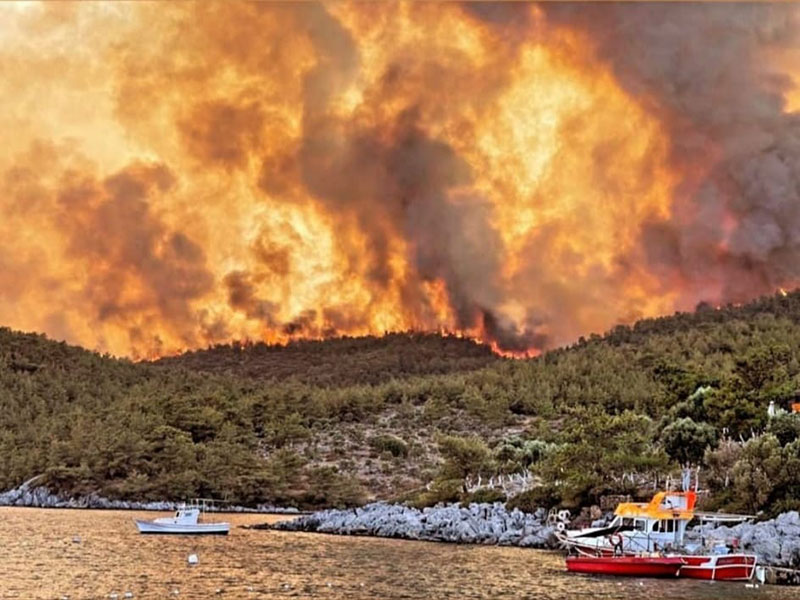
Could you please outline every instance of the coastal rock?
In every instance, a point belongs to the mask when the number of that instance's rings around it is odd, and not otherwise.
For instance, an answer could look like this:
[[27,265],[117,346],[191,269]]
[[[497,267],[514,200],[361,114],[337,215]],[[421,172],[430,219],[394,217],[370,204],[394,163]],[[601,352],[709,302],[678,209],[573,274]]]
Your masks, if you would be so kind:
[[686,537],[692,540],[708,543],[714,540],[730,542],[736,541],[742,551],[755,553],[759,559],[759,563],[763,565],[796,569],[800,567],[800,515],[796,510],[781,514],[774,519],[756,523],[744,523],[731,527],[723,526],[715,527],[709,524],[694,528]]
[[[128,510],[165,511],[174,511],[181,502],[159,501],[139,502],[107,499],[94,493],[81,497],[65,497],[52,493],[47,487],[35,485],[42,477],[38,476],[25,482],[16,488],[0,493],[0,506],[36,507],[41,508],[72,508]],[[209,512],[218,511],[244,513],[277,513],[296,514],[300,512],[295,508],[274,507],[267,505],[260,505],[253,508],[238,506],[227,505],[223,506],[209,507]]]
[[439,505],[421,510],[406,506],[376,502],[357,509],[343,510],[325,510],[290,521],[275,523],[272,528],[287,531],[298,531],[327,533],[343,535],[361,535],[431,541],[544,548],[554,546],[553,529],[544,526],[542,519],[547,513],[528,514],[518,510],[507,511],[503,503],[485,504],[473,503],[466,507],[455,504]]
[[775,526],[777,530],[782,536],[786,536],[800,538],[800,514],[796,511],[791,511],[780,515],[775,520]]

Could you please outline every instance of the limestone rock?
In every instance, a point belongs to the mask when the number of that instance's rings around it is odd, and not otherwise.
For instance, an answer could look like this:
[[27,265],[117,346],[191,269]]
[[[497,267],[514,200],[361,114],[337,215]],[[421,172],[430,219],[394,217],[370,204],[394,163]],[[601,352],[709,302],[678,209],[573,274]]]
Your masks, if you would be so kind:
[[419,510],[408,506],[376,502],[357,509],[345,510],[324,510],[289,521],[277,522],[272,528],[288,531],[307,531],[348,535],[352,534],[431,541],[531,547],[554,547],[553,529],[545,528],[542,520],[546,515],[545,511],[529,514],[517,510],[507,511],[503,503],[485,504],[473,503],[466,507],[455,504],[443,504]]
[[687,533],[687,539],[697,542],[713,540],[738,541],[741,551],[757,553],[760,564],[779,567],[800,568],[800,515],[796,510],[781,514],[774,519],[757,523],[744,523],[731,527],[723,526],[715,527],[710,524],[697,527]]

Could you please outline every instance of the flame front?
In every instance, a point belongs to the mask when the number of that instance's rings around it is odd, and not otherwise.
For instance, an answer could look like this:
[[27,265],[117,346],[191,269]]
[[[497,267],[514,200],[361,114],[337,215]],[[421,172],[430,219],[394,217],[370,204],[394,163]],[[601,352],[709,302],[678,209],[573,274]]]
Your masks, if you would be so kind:
[[[120,355],[151,357],[239,338],[283,342],[289,339],[421,330],[455,332],[487,341],[499,352],[528,355],[640,317],[662,314],[696,301],[724,299],[723,285],[702,288],[654,260],[645,234],[681,220],[689,190],[699,190],[724,151],[709,143],[703,160],[681,161],[671,137],[680,118],[651,90],[626,86],[588,27],[551,17],[535,6],[516,5],[513,22],[500,22],[492,7],[444,3],[352,4],[137,3],[13,4],[0,6],[1,125],[3,144],[0,187],[0,322]],[[719,255],[729,254],[727,237],[717,242]]]

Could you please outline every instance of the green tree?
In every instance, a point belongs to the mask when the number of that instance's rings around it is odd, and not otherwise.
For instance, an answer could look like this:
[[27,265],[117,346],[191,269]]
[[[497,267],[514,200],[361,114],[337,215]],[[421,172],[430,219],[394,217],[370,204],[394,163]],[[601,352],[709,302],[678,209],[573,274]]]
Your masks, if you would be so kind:
[[769,419],[767,431],[777,437],[780,444],[784,446],[800,438],[800,414],[791,413],[779,414]]
[[781,447],[776,436],[769,434],[765,434],[751,439],[744,445],[741,456],[734,466],[733,472],[734,484],[738,499],[748,511],[758,511],[765,507],[774,491],[781,474],[782,464]]
[[445,480],[450,479],[463,479],[470,475],[485,474],[491,472],[494,466],[491,460],[491,453],[485,442],[477,436],[464,437],[454,436],[441,436],[438,441],[439,451],[445,461],[440,470],[440,477]]
[[715,446],[717,439],[716,429],[707,423],[698,423],[687,417],[673,422],[666,426],[661,433],[661,442],[667,454],[681,465],[699,464],[708,448]]

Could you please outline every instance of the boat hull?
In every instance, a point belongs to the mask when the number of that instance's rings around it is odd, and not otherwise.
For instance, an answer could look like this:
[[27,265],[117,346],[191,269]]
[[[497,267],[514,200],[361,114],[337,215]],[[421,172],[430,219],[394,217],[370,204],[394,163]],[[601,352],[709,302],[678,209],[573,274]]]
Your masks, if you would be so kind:
[[151,521],[145,521],[136,519],[136,524],[138,531],[143,534],[162,534],[185,535],[227,535],[231,526],[227,523],[206,523],[188,524],[166,523],[159,523]]
[[679,577],[696,579],[713,580],[746,581],[753,577],[757,563],[756,555],[738,554],[728,555],[692,556],[683,556],[686,563],[679,572]]
[[679,557],[653,558],[644,557],[581,557],[567,557],[566,562],[567,570],[571,572],[591,574],[596,574],[622,576],[652,577],[676,577],[684,563],[683,559]]

